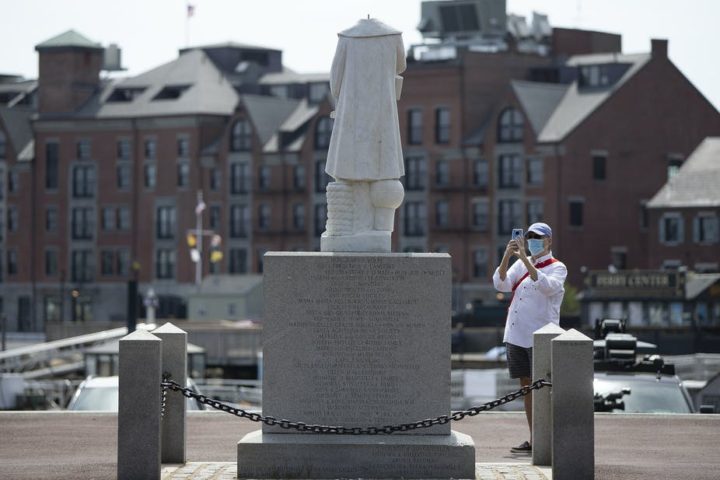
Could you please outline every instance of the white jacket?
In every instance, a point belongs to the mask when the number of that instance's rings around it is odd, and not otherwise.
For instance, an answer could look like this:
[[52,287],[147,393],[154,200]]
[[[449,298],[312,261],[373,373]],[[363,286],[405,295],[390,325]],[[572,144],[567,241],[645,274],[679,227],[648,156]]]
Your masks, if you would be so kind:
[[[567,274],[567,268],[562,262],[558,261],[538,270],[538,280],[534,282],[529,275],[522,281],[515,291],[513,298],[508,310],[503,341],[525,348],[531,348],[533,344],[533,332],[549,323],[559,324],[560,314],[560,308],[564,294],[564,284]],[[502,292],[512,292],[512,288],[528,270],[522,261],[516,261],[508,270],[505,280],[500,280],[499,267],[494,271],[493,282],[496,289]],[[552,253],[535,260],[534,266],[552,258]]]

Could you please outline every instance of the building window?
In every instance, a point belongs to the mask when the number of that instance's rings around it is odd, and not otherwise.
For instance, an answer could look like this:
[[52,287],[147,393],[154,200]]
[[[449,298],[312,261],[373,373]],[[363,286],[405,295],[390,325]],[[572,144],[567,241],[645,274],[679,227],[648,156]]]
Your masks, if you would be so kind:
[[487,160],[483,159],[478,159],[473,162],[473,185],[477,187],[484,188],[488,187],[489,179],[489,168]]
[[544,163],[542,158],[533,157],[528,159],[527,164],[527,184],[533,186],[539,186],[543,184],[544,178]]
[[326,82],[317,82],[309,84],[309,91],[308,95],[310,103],[319,103],[324,100],[327,95],[329,91],[329,84]]
[[500,115],[498,122],[498,134],[497,138],[499,143],[517,143],[522,142],[524,129],[524,120],[520,111],[514,108],[506,108]]
[[16,171],[10,170],[7,175],[7,181],[8,193],[14,193],[18,191],[19,187],[19,176]]
[[583,214],[584,202],[580,200],[571,200],[569,203],[569,225],[575,227],[583,227]]
[[58,188],[59,180],[59,147],[58,143],[53,142],[46,144],[46,157],[45,188],[48,190],[54,190]]
[[426,206],[423,202],[415,201],[405,202],[404,211],[404,232],[406,236],[420,236],[424,235],[427,218]]
[[620,270],[627,270],[627,249],[624,247],[615,247],[611,249],[611,264],[615,269]]
[[293,225],[295,229],[300,230],[305,229],[305,208],[304,204],[300,203],[293,204]]
[[517,228],[521,227],[523,222],[522,213],[521,202],[517,200],[500,200],[498,204],[498,226],[499,234],[510,234],[513,228]]
[[229,273],[234,274],[242,274],[247,273],[247,253],[246,249],[232,248],[229,251]]
[[9,206],[7,210],[7,226],[8,232],[13,232],[17,231],[18,227],[18,213],[17,208],[13,206]]
[[324,116],[319,118],[316,124],[315,131],[315,139],[314,137],[315,150],[323,150],[328,148],[330,142],[332,131],[333,125],[333,121],[329,116]]
[[4,198],[5,194],[5,174],[4,170],[0,167],[0,199]]
[[660,241],[665,244],[673,245],[682,243],[684,240],[684,229],[682,214],[675,212],[664,213],[660,220],[659,230],[660,234]]
[[304,165],[295,165],[293,168],[293,187],[297,190],[301,190],[305,188],[306,182],[306,170]]
[[270,228],[271,220],[271,209],[270,205],[266,204],[260,204],[258,208],[258,228],[261,230],[266,230]]
[[115,252],[113,251],[105,250],[100,252],[101,262],[101,275],[107,276],[110,275],[114,275],[115,271]]
[[156,234],[158,239],[171,239],[175,237],[176,217],[176,212],[175,207],[169,206],[162,206],[156,208]]
[[481,231],[489,231],[489,202],[485,200],[475,200],[472,205],[472,225],[474,229]]
[[683,164],[683,158],[679,156],[673,155],[674,156],[669,156],[668,160],[667,169],[667,178],[668,180],[675,176],[678,172]]
[[144,166],[144,184],[146,188],[150,189],[154,189],[156,185],[157,168],[154,163],[145,163]]
[[261,190],[266,190],[270,188],[271,182],[271,168],[268,166],[260,166],[258,174],[258,188]]
[[520,155],[514,154],[508,154],[504,155],[500,155],[498,163],[498,188],[517,188],[521,187],[522,171],[522,159]]
[[527,202],[527,224],[530,225],[534,223],[543,221],[544,213],[544,202],[541,200],[532,200]]
[[77,142],[76,147],[77,159],[81,160],[85,160],[90,159],[91,155],[91,144],[89,140],[82,140]]
[[478,248],[473,251],[473,277],[478,278],[483,278],[487,276],[488,258],[487,248]]
[[145,159],[156,159],[157,144],[155,139],[146,139],[144,143],[144,151]]
[[437,186],[447,186],[450,181],[450,177],[449,164],[447,160],[438,160],[436,163],[435,181]]
[[71,309],[72,317],[73,322],[92,322],[92,299],[84,297],[80,297],[73,300]]
[[247,228],[249,224],[249,207],[246,205],[232,205],[230,208],[230,236],[233,238],[243,238],[247,236]]
[[1,129],[0,132],[0,159],[5,159],[7,154],[7,138],[3,131]]
[[44,299],[44,320],[46,323],[53,322],[59,322],[61,319],[61,302],[59,298],[54,296],[46,296]]
[[603,154],[592,154],[593,176],[593,180],[606,180],[606,169],[607,155]]
[[327,219],[327,205],[323,203],[324,204],[316,204],[314,208],[314,233],[316,237],[320,237],[325,230],[326,223]]
[[18,265],[17,254],[16,250],[7,250],[6,255],[7,271],[8,275],[16,275],[18,272]]
[[77,166],[73,168],[73,194],[74,198],[91,198],[94,196],[95,186],[95,170],[93,166],[84,165],[86,166]]
[[129,231],[131,228],[131,222],[130,211],[129,207],[119,207],[117,210],[117,226],[118,230],[123,231]]
[[252,147],[252,129],[249,121],[244,119],[240,119],[233,124],[231,136],[231,150],[237,152],[246,151],[250,151]]
[[231,163],[230,188],[232,194],[241,194],[245,193],[249,190],[248,163]]
[[406,162],[405,169],[405,186],[406,190],[418,191],[419,190],[424,190],[425,186],[426,170],[426,163],[424,157],[407,157],[405,161]]
[[116,184],[118,189],[123,190],[128,190],[131,186],[131,165],[124,163],[116,165]]
[[210,190],[216,191],[220,189],[221,179],[221,171],[217,168],[213,168],[210,172],[210,178],[209,176],[210,184]]
[[180,158],[189,158],[189,138],[177,138],[177,153]]
[[106,207],[102,209],[101,222],[103,232],[104,231],[110,231],[115,230],[116,226],[116,220],[115,209],[112,207]]
[[188,162],[182,162],[177,165],[177,187],[187,187],[189,184],[189,180],[190,166]]
[[73,250],[71,254],[71,281],[80,282],[87,282],[93,280],[93,273],[94,269],[92,251],[90,250]]
[[51,233],[57,231],[58,223],[58,211],[56,207],[47,207],[45,213],[45,228],[46,232]]
[[605,65],[587,65],[579,67],[578,85],[581,87],[598,87],[607,86],[609,83],[609,78],[608,71]]
[[173,279],[175,275],[176,252],[172,249],[158,249],[156,252],[156,278],[161,279]]
[[211,230],[216,230],[220,229],[221,225],[221,205],[211,205],[209,209],[209,226]]
[[718,230],[718,216],[712,213],[700,213],[693,219],[693,234],[695,243],[706,244],[713,244],[718,242],[719,233]]
[[435,111],[435,142],[438,144],[446,144],[450,143],[450,126],[451,128],[450,112],[449,108],[437,108]]
[[129,160],[131,152],[131,145],[129,140],[125,139],[117,140],[117,158],[120,160]]
[[94,213],[93,208],[89,207],[72,208],[72,238],[75,239],[88,240],[93,238],[94,224]]
[[333,179],[325,172],[326,164],[326,160],[319,160],[315,162],[315,191],[318,193],[324,193],[328,184]]
[[441,228],[449,226],[449,203],[445,200],[440,200],[435,203],[435,220],[436,226]]
[[418,109],[409,109],[407,112],[407,143],[410,145],[418,145],[422,144],[423,129],[422,118],[422,110]]

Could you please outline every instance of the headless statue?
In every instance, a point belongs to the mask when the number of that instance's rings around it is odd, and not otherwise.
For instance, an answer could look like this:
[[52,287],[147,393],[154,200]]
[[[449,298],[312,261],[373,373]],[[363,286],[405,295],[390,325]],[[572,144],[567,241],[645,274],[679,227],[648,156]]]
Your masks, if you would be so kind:
[[321,251],[366,252],[390,252],[395,210],[401,205],[405,192],[399,178],[405,174],[398,120],[397,106],[403,79],[398,75],[406,69],[405,52],[400,32],[375,19],[362,19],[354,26],[338,34],[339,38],[331,70],[330,88],[336,103],[335,120],[328,152],[326,172],[336,180],[327,185],[328,220],[321,241]]

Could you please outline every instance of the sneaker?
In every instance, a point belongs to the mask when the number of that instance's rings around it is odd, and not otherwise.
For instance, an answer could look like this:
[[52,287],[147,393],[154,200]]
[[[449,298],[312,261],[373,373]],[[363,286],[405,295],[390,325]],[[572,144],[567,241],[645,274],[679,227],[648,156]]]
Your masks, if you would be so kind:
[[531,444],[527,441],[526,441],[521,444],[515,447],[512,447],[511,450],[512,453],[531,453],[532,449]]

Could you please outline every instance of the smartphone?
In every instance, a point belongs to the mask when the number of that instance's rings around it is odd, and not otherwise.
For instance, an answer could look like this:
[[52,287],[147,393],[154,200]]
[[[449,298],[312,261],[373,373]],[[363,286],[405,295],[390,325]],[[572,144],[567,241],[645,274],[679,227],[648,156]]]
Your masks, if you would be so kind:
[[523,238],[523,229],[521,229],[515,228],[517,229],[513,229],[512,232],[511,236],[512,240],[518,240],[518,239],[522,240]]

